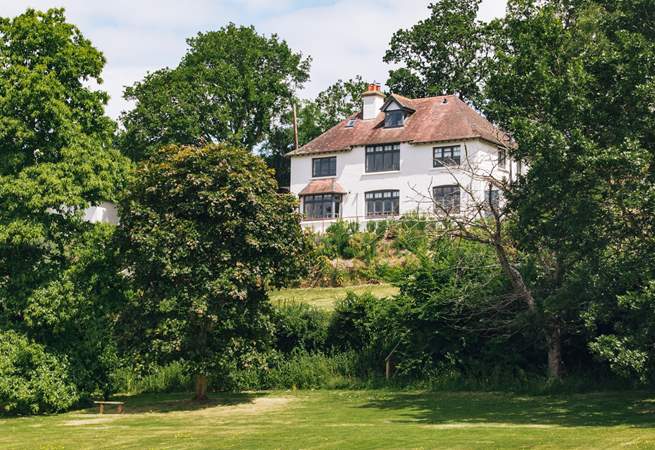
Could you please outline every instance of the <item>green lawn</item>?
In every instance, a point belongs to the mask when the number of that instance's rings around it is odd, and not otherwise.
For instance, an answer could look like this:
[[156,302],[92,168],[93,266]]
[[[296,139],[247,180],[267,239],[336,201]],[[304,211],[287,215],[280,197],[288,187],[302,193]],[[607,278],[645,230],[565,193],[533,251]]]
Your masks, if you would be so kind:
[[365,285],[334,288],[306,288],[284,289],[272,292],[270,295],[272,302],[277,305],[286,302],[299,302],[308,303],[322,309],[332,310],[336,301],[344,298],[349,290],[358,294],[366,292],[370,292],[377,297],[381,298],[397,294],[399,289],[389,284],[381,284],[379,285]]
[[537,397],[473,393],[440,393],[378,390],[374,391],[285,391],[223,395],[215,394],[209,403],[197,405],[188,401],[189,394],[147,395],[126,398],[126,414],[97,415],[92,408],[54,416],[0,419],[0,449],[156,448],[184,449],[193,448],[275,449],[306,448],[360,449],[369,448],[620,448],[655,448],[655,393],[619,393]]

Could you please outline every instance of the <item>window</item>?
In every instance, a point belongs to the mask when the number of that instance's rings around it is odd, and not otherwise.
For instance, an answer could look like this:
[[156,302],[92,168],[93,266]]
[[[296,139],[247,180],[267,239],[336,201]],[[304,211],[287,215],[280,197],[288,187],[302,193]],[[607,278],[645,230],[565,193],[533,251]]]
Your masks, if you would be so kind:
[[498,148],[498,167],[502,168],[506,168],[507,154],[506,150]]
[[460,213],[460,188],[456,185],[448,185],[446,186],[438,186],[433,188],[433,197],[435,204],[436,213]]
[[437,167],[452,166],[460,165],[460,147],[458,144],[457,146],[439,147],[435,147],[433,150],[433,167]]
[[366,146],[366,151],[365,172],[372,172],[395,171],[400,170],[400,144],[386,144],[384,145],[380,145]]
[[385,121],[384,128],[402,127],[404,124],[405,113],[401,110],[394,110],[386,112],[385,117]]
[[366,217],[378,217],[392,215],[399,215],[399,190],[385,190],[383,191],[374,191],[365,193],[366,209]]
[[303,196],[303,213],[305,218],[310,219],[318,219],[335,218],[340,216],[340,205],[342,196],[339,194],[320,194],[316,195],[311,195]]
[[517,160],[516,163],[516,171],[517,175],[522,175],[522,162],[519,160]]
[[316,158],[312,159],[312,176],[317,177],[336,176],[336,157],[327,157],[325,158]]
[[493,209],[497,212],[499,212],[500,204],[500,194],[498,190],[485,190],[485,203],[487,211],[487,215],[492,215],[491,206],[493,206]]

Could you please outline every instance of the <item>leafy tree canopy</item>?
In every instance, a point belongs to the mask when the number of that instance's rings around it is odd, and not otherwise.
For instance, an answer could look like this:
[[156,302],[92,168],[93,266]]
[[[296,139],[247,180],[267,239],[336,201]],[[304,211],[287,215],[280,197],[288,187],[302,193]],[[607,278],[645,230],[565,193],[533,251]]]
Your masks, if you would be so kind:
[[101,82],[100,74],[105,62],[101,53],[72,25],[66,23],[63,10],[55,9],[44,12],[29,10],[13,19],[0,19],[0,329],[15,329],[44,344],[47,350],[71,356],[70,368],[75,372],[74,380],[82,392],[89,392],[102,384],[101,369],[96,373],[106,347],[105,311],[113,304],[104,295],[114,296],[111,270],[106,270],[107,256],[103,252],[110,239],[111,229],[82,222],[83,209],[104,200],[114,200],[123,186],[130,164],[110,146],[114,124],[103,113],[107,95],[88,87],[89,81]]
[[125,98],[136,103],[135,108],[120,117],[124,128],[119,141],[124,152],[137,160],[144,158],[155,148],[167,144],[193,145],[222,142],[236,144],[252,150],[266,138],[272,125],[288,107],[296,91],[309,77],[310,59],[292,51],[286,43],[275,35],[268,37],[258,34],[254,28],[230,24],[217,31],[202,33],[188,40],[189,49],[178,66],[172,69],[166,68],[147,75],[145,79],[126,89]]
[[201,148],[173,146],[163,147],[142,163],[136,174],[135,181],[121,206],[120,230],[125,263],[134,291],[131,303],[124,314],[125,328],[136,339],[129,342],[145,355],[161,362],[180,360],[188,363],[190,372],[198,376],[198,398],[204,397],[207,383],[203,379],[211,370],[226,373],[230,367],[266,348],[270,333],[266,290],[296,276],[302,268],[306,251],[305,240],[299,225],[296,202],[292,196],[277,194],[275,180],[263,161],[246,150],[225,145],[210,145]]
[[655,71],[655,39],[652,26],[652,9],[642,0],[611,1],[547,1],[515,0],[509,2],[507,15],[496,39],[496,55],[487,84],[487,113],[514,135],[517,145],[513,155],[528,162],[530,170],[513,193],[512,206],[516,212],[515,234],[524,248],[540,258],[535,288],[552,320],[560,321],[568,335],[579,335],[585,330],[595,342],[590,349],[625,373],[626,360],[616,363],[618,351],[641,368],[648,366],[641,358],[646,351],[644,335],[652,335],[649,326],[635,326],[633,307],[640,304],[642,317],[652,317],[652,307],[636,298],[652,298],[649,282],[655,275],[653,171],[655,148],[653,143],[655,92],[652,75]]
[[387,85],[392,92],[416,98],[448,94],[457,94],[470,101],[478,100],[485,72],[483,62],[489,50],[487,39],[487,25],[478,21],[477,16],[481,0],[440,0],[429,5],[430,16],[408,29],[401,29],[394,34],[384,57],[384,62],[398,64],[402,67],[390,71]]

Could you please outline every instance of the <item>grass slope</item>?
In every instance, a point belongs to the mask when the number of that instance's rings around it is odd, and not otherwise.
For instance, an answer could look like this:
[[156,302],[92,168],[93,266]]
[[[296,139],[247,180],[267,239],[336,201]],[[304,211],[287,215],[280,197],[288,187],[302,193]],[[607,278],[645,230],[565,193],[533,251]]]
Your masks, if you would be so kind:
[[270,293],[270,298],[274,305],[278,305],[285,302],[298,302],[307,303],[326,310],[332,310],[336,301],[344,298],[349,291],[361,294],[365,292],[369,292],[379,298],[391,296],[398,293],[398,288],[387,284],[382,284],[378,285],[364,285],[334,288],[304,288],[284,289],[276,291]]
[[354,449],[377,448],[617,448],[655,448],[655,395],[637,392],[537,397],[482,393],[440,393],[378,390],[374,391],[314,391],[253,393],[214,395],[212,401],[202,405],[188,402],[189,394],[147,395],[127,398],[126,414],[98,416],[93,408],[55,416],[0,419],[0,449],[165,448],[186,449],[221,448],[256,449],[291,448]]

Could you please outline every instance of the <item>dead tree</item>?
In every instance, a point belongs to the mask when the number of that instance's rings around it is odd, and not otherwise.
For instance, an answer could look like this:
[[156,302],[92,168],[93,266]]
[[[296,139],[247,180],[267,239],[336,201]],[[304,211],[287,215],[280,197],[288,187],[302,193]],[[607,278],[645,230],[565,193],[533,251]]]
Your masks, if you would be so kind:
[[[479,160],[479,154],[474,155],[478,158],[473,160],[466,145],[464,145],[464,158],[458,165],[456,161],[444,161],[444,167],[459,190],[458,196],[450,199],[435,198],[433,194],[433,185],[429,186],[427,193],[421,192],[414,186],[409,186],[417,196],[418,202],[427,203],[439,226],[435,227],[437,233],[483,244],[493,248],[499,265],[511,284],[513,301],[520,301],[541,326],[548,350],[548,373],[551,378],[561,378],[561,330],[556,320],[545,320],[531,290],[527,285],[519,269],[518,262],[519,250],[516,243],[507,232],[506,224],[511,212],[507,206],[506,200],[514,184],[510,169],[509,178],[500,174],[498,160],[491,154],[487,160]],[[511,147],[504,147],[505,155],[510,155]],[[510,306],[506,301],[503,306]]]

